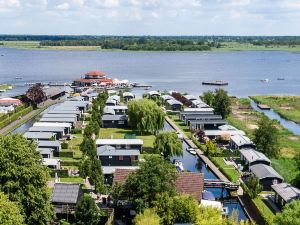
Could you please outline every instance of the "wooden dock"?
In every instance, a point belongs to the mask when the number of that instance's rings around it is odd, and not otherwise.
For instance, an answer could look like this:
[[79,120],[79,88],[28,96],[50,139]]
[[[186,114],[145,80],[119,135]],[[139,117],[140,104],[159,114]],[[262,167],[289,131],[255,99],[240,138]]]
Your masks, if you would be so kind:
[[170,118],[166,116],[165,118],[172,128],[176,130],[182,137],[182,141],[183,140],[190,146],[188,147],[194,148],[197,154],[205,163],[220,180],[227,182],[229,182],[229,181],[220,171],[204,154],[193,142],[193,141],[186,136],[181,130],[181,129],[177,127],[177,126]]

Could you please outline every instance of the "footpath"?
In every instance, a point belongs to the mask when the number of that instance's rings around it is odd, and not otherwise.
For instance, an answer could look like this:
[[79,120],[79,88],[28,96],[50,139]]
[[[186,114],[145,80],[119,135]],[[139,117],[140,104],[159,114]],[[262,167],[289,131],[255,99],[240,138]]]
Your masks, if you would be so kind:
[[36,109],[28,113],[21,118],[14,121],[0,130],[0,135],[6,135],[18,127],[25,123],[29,120],[36,116],[46,109],[50,106],[55,104],[61,102],[61,100],[48,100],[44,102],[42,106],[40,106]]

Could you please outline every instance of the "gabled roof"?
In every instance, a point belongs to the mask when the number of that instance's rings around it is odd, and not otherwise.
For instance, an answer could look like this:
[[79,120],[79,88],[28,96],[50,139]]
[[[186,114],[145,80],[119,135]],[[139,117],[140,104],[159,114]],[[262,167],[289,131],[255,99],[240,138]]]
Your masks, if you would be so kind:
[[48,110],[47,114],[74,114],[79,115],[82,113],[78,110],[69,110],[57,109],[53,109],[49,111]]
[[245,148],[247,149],[242,149],[240,150],[241,156],[242,154],[244,158],[250,163],[257,161],[264,161],[268,163],[269,165],[271,162],[267,156],[260,152],[255,150],[256,149],[249,148]]
[[63,203],[76,204],[80,196],[80,184],[75,184],[59,183],[55,183],[54,186],[52,193],[52,202],[55,203]]
[[39,153],[42,154],[50,154],[54,152],[54,149],[50,148],[37,148],[37,151],[41,152]]
[[215,110],[212,108],[184,108],[184,110],[182,111],[187,112],[196,112],[194,111],[201,112],[211,112]]
[[260,179],[269,178],[277,178],[281,180],[284,180],[282,176],[277,173],[272,167],[264,164],[257,164],[249,167],[251,172],[257,177]]
[[173,99],[175,98],[170,95],[162,95],[161,98],[162,99],[165,101],[168,100]]
[[184,173],[179,173],[177,174],[177,178],[175,184],[176,190],[181,194],[187,194],[191,195],[198,201],[200,201],[202,196],[202,192],[204,187],[204,178],[202,173],[182,172]]
[[77,118],[77,115],[75,114],[58,114],[60,113],[55,114],[51,114],[45,113],[47,114],[43,114],[42,117],[45,118]]
[[49,117],[42,117],[40,120],[40,122],[55,122],[70,123],[74,123],[76,122],[76,118],[69,118],[71,117],[65,118]]
[[292,201],[292,200],[299,199],[300,201],[300,190],[298,188],[294,187],[290,184],[286,183],[279,183],[281,184],[276,184],[271,186],[274,191],[280,196],[284,199],[284,201],[288,203]]

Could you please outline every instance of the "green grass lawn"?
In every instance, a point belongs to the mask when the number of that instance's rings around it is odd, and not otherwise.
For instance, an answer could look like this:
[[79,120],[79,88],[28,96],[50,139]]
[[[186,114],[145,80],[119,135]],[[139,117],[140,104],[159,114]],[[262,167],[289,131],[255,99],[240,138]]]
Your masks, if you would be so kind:
[[[126,133],[127,134],[137,134],[137,132],[133,130],[129,129],[115,128],[101,128],[99,134],[99,138],[105,139],[106,138],[123,139]],[[146,152],[150,152],[153,150],[153,146],[155,139],[155,135],[136,135],[137,140],[138,139],[142,139],[144,141],[143,148]]]
[[256,102],[268,105],[276,112],[284,118],[288,119],[300,124],[300,96],[252,96],[251,98]]
[[184,132],[187,137],[190,137],[192,134],[191,130],[190,132],[189,126],[187,126],[184,122],[179,119],[178,115],[168,115],[169,118],[172,119],[175,124]]
[[60,182],[71,183],[79,183],[83,184],[84,182],[82,178],[80,177],[68,177],[66,178],[60,178]]
[[275,215],[272,211],[267,205],[261,197],[256,197],[258,198],[253,199],[253,201],[256,206],[260,212],[264,219],[266,223],[266,224],[271,225],[273,224],[273,222]]
[[225,175],[229,180],[233,182],[237,182],[240,176],[240,173],[236,170],[234,166],[225,164],[223,157],[212,157],[212,161],[221,171],[221,172],[225,174]]

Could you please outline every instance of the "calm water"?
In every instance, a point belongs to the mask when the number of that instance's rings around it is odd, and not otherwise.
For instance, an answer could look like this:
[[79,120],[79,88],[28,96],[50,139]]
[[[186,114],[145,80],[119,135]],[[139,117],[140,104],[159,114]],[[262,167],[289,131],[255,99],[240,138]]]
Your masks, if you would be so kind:
[[[139,82],[153,85],[153,89],[168,90],[176,90],[193,94],[198,95],[209,88],[214,89],[214,87],[202,86],[201,82],[205,80],[220,80],[229,81],[229,86],[225,88],[233,95],[244,96],[259,94],[289,94],[300,95],[300,54],[294,53],[274,51],[266,52],[260,51],[244,52],[228,52],[224,53],[202,52],[104,52],[82,51],[56,51],[22,50],[0,47],[0,83],[11,83],[23,85],[26,82],[47,82],[51,81],[60,82],[70,82],[88,71],[97,69],[105,71],[111,78],[127,79],[133,82]],[[9,94],[13,94],[25,90],[25,88],[19,87]],[[263,83],[259,81],[266,78],[270,79],[270,83]],[[23,80],[15,80],[15,76],[22,76]],[[285,81],[277,81],[278,77],[284,77]]]

